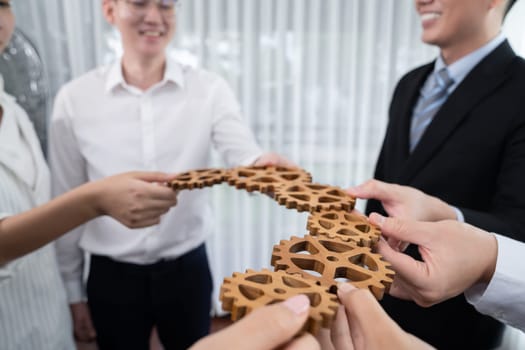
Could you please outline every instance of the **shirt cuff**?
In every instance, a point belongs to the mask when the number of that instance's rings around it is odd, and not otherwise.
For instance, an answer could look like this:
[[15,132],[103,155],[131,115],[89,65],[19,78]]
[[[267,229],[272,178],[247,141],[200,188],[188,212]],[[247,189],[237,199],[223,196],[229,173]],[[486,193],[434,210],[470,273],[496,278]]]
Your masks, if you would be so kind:
[[457,222],[458,221],[464,223],[465,223],[465,219],[463,213],[457,207],[451,206],[454,211],[455,211],[456,215]]
[[249,156],[251,157],[246,158],[242,161],[240,162],[241,166],[251,166],[265,153],[261,151],[261,152],[255,155]]
[[68,281],[64,281],[64,285],[67,293],[67,297],[69,304],[77,303],[82,302],[87,300],[86,293],[85,289],[82,282],[80,281],[75,281],[72,280]]
[[464,293],[467,300],[470,303],[480,312],[484,314],[489,315],[505,323],[517,328],[523,329],[525,315],[520,317],[520,310],[525,310],[525,301],[523,298],[523,279],[519,277],[522,272],[519,268],[522,263],[522,252],[516,248],[516,241],[506,237],[495,234],[498,244],[498,254],[495,272],[489,284],[479,284],[472,287]]

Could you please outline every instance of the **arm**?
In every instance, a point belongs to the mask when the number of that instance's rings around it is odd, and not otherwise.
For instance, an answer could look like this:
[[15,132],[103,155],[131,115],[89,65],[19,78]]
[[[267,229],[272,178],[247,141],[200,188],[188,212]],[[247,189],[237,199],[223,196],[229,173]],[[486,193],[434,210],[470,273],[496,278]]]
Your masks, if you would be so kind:
[[293,338],[300,330],[306,321],[310,303],[308,298],[302,294],[288,299],[284,302],[257,309],[241,320],[222,331],[206,337],[197,342],[190,350],[196,350],[215,349],[219,350],[242,349],[266,350],[275,349],[318,349],[319,347],[314,338],[309,333],[303,334],[296,338]]
[[256,141],[255,137],[250,129],[242,119],[240,106],[228,84],[221,78],[217,78],[214,89],[215,93],[213,108],[213,129],[212,136],[213,144],[223,156],[228,164],[233,165],[251,165],[260,166],[273,165],[289,167],[296,167],[296,165],[276,153],[264,153]]
[[59,237],[79,225],[101,215],[109,215],[125,225],[132,228],[149,226],[158,223],[161,215],[168,211],[170,207],[176,204],[176,193],[169,188],[154,183],[166,183],[172,178],[166,174],[156,173],[126,173],[86,184],[64,194],[45,204],[34,209],[5,219],[0,222],[0,265],[35,250]]
[[[58,196],[89,181],[86,168],[86,162],[80,151],[78,141],[73,130],[72,110],[68,95],[67,85],[59,91],[56,98],[49,131],[49,153],[53,196]],[[84,228],[81,226],[74,229],[66,235],[57,240],[55,245],[58,265],[70,303],[79,302],[85,299],[85,293],[82,282],[84,258],[84,253],[78,245]]]

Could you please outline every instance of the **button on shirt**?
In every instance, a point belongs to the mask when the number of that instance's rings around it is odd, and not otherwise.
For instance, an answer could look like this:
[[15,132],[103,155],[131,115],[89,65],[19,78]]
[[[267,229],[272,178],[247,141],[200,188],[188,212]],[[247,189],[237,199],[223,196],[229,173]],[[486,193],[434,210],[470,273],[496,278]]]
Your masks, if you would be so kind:
[[[50,150],[53,190],[53,194],[57,195],[88,181],[131,170],[163,171],[169,173],[178,173],[190,170],[209,167],[210,151],[213,147],[220,152],[228,166],[248,165],[254,162],[262,153],[253,135],[241,118],[240,107],[227,83],[215,74],[199,69],[188,68],[168,59],[163,80],[146,91],[128,85],[124,80],[120,63],[94,70],[64,86],[57,96],[51,124]],[[160,224],[149,228],[131,230],[109,217],[98,218],[60,239],[57,244],[57,255],[71,303],[85,298],[82,286],[82,249],[91,253],[108,256],[119,261],[141,264],[149,264],[164,258],[176,258],[201,244],[213,228],[206,190],[194,191],[182,191],[178,197],[178,204],[162,217]]]

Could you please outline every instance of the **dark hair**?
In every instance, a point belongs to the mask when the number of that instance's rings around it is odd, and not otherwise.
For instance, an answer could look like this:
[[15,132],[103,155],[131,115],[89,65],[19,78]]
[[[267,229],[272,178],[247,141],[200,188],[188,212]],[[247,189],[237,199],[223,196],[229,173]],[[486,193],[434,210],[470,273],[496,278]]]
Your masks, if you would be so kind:
[[509,12],[513,6],[518,0],[508,0],[507,6],[505,10],[504,16],[506,16]]

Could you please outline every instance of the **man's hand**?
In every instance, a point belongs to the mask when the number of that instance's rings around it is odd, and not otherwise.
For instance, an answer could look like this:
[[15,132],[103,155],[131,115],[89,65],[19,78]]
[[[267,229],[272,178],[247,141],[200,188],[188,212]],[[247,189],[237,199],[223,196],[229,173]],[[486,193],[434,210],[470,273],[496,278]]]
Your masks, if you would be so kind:
[[452,207],[438,198],[430,196],[421,191],[411,187],[387,183],[376,180],[370,180],[358,186],[349,188],[346,190],[352,196],[363,199],[375,199],[381,202],[385,210],[389,216],[403,219],[407,219],[419,221],[437,221],[451,219],[456,219],[456,213]]
[[427,307],[463,293],[467,289],[477,283],[488,283],[495,271],[497,256],[497,241],[494,235],[470,225],[454,221],[443,221],[435,223],[416,222],[394,218],[386,218],[374,213],[370,217],[370,221],[380,227],[384,236],[418,245],[419,251],[423,261],[418,261],[407,255],[394,250],[383,239],[378,242],[378,253],[382,254],[396,272],[394,280],[389,293],[396,297],[415,301],[418,305]]
[[78,303],[70,304],[70,308],[72,316],[74,329],[74,335],[76,340],[83,342],[90,342],[96,340],[96,332],[92,323],[90,312],[87,303],[83,302]]

